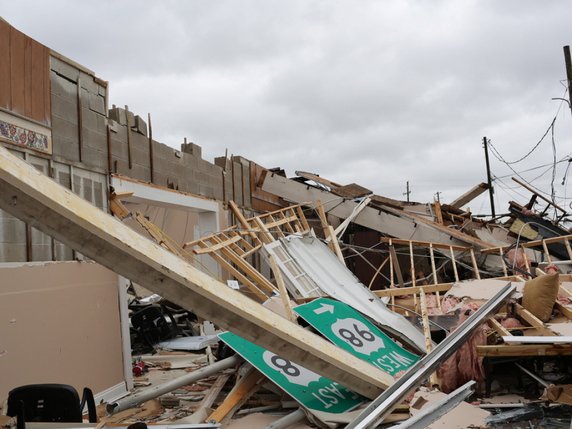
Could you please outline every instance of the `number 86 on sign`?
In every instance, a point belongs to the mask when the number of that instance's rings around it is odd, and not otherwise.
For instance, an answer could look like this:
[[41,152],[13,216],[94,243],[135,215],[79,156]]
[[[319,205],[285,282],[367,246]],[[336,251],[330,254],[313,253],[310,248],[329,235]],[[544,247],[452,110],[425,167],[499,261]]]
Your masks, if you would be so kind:
[[331,325],[332,332],[341,340],[351,347],[354,351],[368,356],[380,349],[386,348],[383,339],[373,333],[364,323],[356,319],[350,318],[343,319],[339,319]]

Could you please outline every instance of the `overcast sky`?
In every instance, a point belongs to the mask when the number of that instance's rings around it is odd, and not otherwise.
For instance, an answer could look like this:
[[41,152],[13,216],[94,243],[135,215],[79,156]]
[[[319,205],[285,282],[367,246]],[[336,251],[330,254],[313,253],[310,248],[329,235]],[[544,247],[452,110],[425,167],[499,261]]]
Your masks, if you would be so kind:
[[[110,104],[127,105],[138,115],[152,114],[154,138],[177,149],[185,136],[203,147],[203,158],[210,160],[225,153],[245,156],[267,167],[284,167],[290,176],[297,170],[310,171],[343,184],[355,182],[386,196],[403,199],[406,181],[410,181],[412,201],[430,201],[438,190],[446,203],[486,178],[482,137],[487,136],[505,160],[512,161],[524,156],[540,140],[555,116],[555,154],[550,133],[533,154],[513,167],[517,172],[546,164],[521,176],[550,194],[553,159],[561,160],[572,154],[572,117],[567,104],[551,98],[566,97],[563,46],[572,43],[572,3],[568,0],[533,1],[513,0],[279,1],[268,0],[248,1],[144,1],[0,0],[0,15],[23,32],[94,71],[101,78],[110,81]],[[496,182],[497,212],[506,212],[508,198],[525,203],[531,193],[514,188],[508,168],[491,155],[493,175],[503,178]],[[566,184],[561,185],[568,162],[559,163],[553,186],[557,197],[568,198]],[[474,213],[489,213],[488,196],[469,204]]]

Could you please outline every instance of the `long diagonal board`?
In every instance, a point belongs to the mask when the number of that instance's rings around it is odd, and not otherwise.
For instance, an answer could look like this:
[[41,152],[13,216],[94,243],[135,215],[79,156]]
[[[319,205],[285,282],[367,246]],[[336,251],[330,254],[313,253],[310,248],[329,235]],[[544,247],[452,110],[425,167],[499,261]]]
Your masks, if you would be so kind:
[[146,288],[214,323],[270,351],[299,364],[352,390],[372,399],[393,382],[392,377],[370,364],[365,362],[312,333],[290,322],[199,270],[184,260],[134,231],[116,219],[93,206],[10,153],[0,146],[0,208],[69,246],[113,271],[140,284]]

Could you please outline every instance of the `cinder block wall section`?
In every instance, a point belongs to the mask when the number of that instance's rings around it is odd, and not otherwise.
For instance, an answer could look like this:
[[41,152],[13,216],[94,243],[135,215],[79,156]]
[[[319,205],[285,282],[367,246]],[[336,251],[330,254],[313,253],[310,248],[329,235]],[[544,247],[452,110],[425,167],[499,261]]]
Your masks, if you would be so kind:
[[88,168],[93,168],[103,171],[107,171],[108,157],[106,124],[107,84],[94,76],[53,56],[50,61],[53,154],[54,158],[67,161],[80,162]]
[[[149,138],[146,122],[140,117],[122,108],[114,107],[108,112],[111,134],[111,146],[112,172],[136,179],[151,182],[157,185],[222,201],[227,201],[233,197],[233,193],[226,192],[232,185],[232,180],[225,171],[225,166],[217,162],[213,164],[203,159],[201,147],[193,143],[183,143],[180,151]],[[240,205],[245,201],[250,201],[250,191],[242,189],[242,175],[237,180],[241,187],[236,194],[241,196]],[[239,163],[240,175],[250,172]],[[247,185],[250,179],[248,175],[244,180]],[[242,197],[245,192],[249,195],[246,199]]]

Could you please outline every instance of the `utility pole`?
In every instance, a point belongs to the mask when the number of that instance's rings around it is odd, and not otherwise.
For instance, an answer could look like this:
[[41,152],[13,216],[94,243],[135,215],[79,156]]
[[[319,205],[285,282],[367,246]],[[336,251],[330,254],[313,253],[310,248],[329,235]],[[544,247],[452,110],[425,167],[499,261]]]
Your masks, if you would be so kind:
[[440,205],[440,194],[443,192],[438,191],[435,194],[436,200]]
[[490,169],[488,149],[488,141],[486,137],[483,137],[483,144],[485,152],[486,167],[487,173],[487,180],[489,192],[490,199],[491,213],[493,218],[496,217],[493,194],[494,196],[494,190],[492,184]]
[[567,84],[569,99],[569,105],[572,114],[572,64],[570,51],[570,47],[571,46],[567,45],[563,47],[564,53],[566,70],[567,78]]
[[407,200],[408,204],[410,202],[410,198],[409,197],[411,192],[409,186],[409,181],[407,181],[406,184],[406,192],[401,195],[406,195]]

